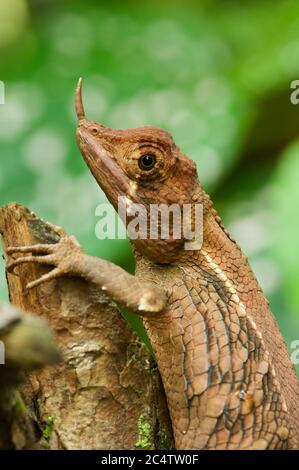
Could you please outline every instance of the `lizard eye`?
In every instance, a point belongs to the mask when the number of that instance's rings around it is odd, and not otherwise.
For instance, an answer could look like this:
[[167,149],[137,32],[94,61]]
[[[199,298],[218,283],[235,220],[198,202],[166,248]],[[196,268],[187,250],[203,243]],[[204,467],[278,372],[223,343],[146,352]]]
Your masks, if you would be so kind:
[[141,156],[138,161],[139,168],[142,170],[147,171],[151,170],[155,165],[156,163],[156,158],[154,155],[150,154],[146,154],[142,156]]

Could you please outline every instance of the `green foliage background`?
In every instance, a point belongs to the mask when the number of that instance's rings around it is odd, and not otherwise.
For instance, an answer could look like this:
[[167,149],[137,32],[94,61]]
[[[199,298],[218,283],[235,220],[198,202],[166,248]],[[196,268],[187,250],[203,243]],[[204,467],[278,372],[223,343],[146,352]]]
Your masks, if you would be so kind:
[[[290,103],[290,82],[299,78],[299,5],[297,1],[184,1],[100,1],[0,0],[0,78],[5,84],[5,104],[0,106],[0,204],[15,200],[28,206],[40,216],[64,227],[70,233],[74,233],[89,253],[108,258],[132,271],[133,261],[128,241],[115,240],[98,241],[94,235],[96,206],[105,199],[83,163],[75,142],[74,88],[79,76],[84,76],[84,99],[88,116],[113,127],[128,127],[149,124],[159,125],[171,131],[180,147],[196,161],[202,184],[211,194],[224,222],[244,249],[265,292],[291,350],[292,341],[299,339],[298,201],[299,197],[299,108]],[[3,265],[0,274],[0,298],[7,298]]]

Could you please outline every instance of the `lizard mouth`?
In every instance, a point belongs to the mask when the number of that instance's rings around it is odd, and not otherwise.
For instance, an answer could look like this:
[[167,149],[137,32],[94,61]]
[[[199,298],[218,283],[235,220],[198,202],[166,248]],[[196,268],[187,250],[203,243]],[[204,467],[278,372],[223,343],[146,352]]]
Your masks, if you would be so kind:
[[78,118],[77,141],[82,155],[91,172],[113,206],[117,209],[118,205],[118,196],[127,196],[129,189],[129,179],[119,166],[112,152],[107,147],[107,142],[105,142],[105,136],[99,132],[94,136],[92,132],[95,127],[99,129],[108,130],[106,126],[88,120],[85,115],[82,99],[82,80],[80,77],[76,90],[75,105],[76,113]]

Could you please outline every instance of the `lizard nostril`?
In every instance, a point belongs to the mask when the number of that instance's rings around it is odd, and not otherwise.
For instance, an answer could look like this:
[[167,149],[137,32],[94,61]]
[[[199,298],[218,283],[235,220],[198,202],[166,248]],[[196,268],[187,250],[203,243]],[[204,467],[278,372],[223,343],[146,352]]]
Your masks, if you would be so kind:
[[94,128],[91,128],[91,134],[93,135],[97,135],[98,133],[98,129],[96,127],[92,127]]

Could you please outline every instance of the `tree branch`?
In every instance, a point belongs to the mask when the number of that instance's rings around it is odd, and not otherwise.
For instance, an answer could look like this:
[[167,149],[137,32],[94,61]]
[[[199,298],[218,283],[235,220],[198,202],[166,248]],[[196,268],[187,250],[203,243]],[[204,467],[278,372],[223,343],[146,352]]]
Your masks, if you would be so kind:
[[[25,292],[26,284],[49,271],[49,267],[30,263],[15,268],[15,274],[6,274],[11,302],[20,307],[48,320],[56,335],[57,342],[64,358],[64,363],[46,368],[38,373],[31,373],[27,384],[22,392],[25,401],[30,408],[35,409],[40,427],[45,430],[49,448],[54,449],[133,449],[137,442],[137,447],[163,448],[168,445],[164,441],[171,441],[171,433],[164,393],[157,371],[146,348],[122,317],[117,308],[99,289],[81,279],[64,277]],[[4,254],[6,260],[5,250],[8,246],[29,245],[40,243],[54,243],[58,241],[57,237],[49,226],[24,207],[17,204],[12,203],[0,209],[0,230],[2,234]],[[151,439],[145,443],[140,436],[144,430],[140,424],[143,419],[147,421]]]

